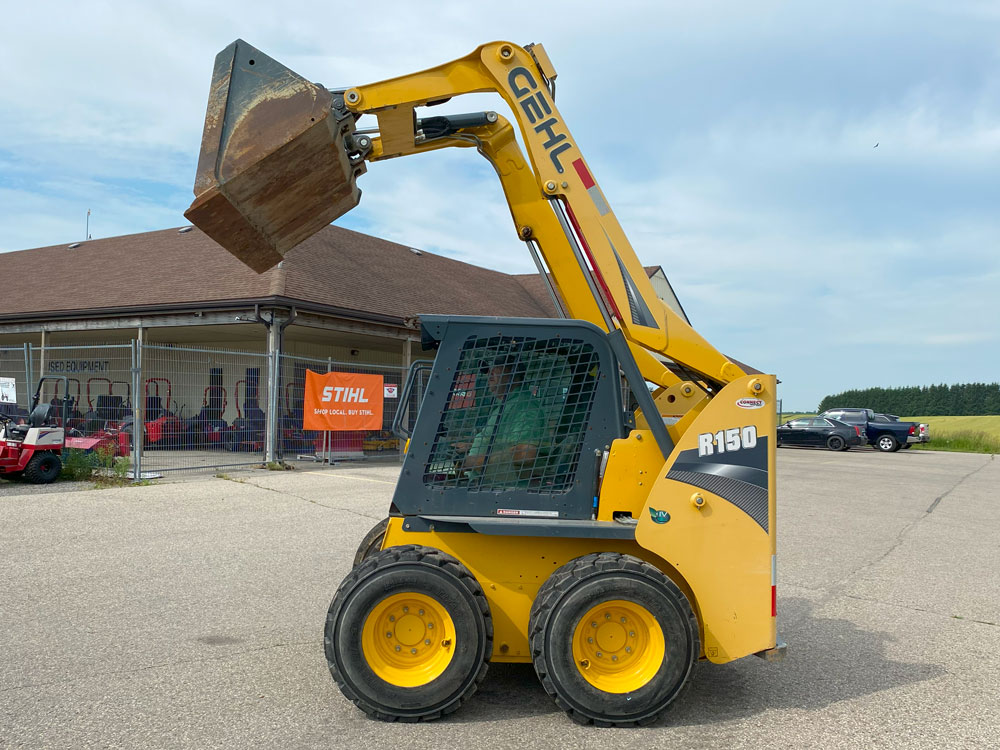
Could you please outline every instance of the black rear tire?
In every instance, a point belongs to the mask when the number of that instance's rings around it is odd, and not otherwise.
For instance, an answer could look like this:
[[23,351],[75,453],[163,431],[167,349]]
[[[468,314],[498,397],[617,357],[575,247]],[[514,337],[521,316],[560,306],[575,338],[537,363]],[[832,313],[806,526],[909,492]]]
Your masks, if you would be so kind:
[[876,441],[876,445],[877,449],[883,452],[894,452],[899,449],[899,442],[891,435],[886,434],[878,437]]
[[358,547],[353,561],[352,568],[355,568],[370,557],[380,551],[389,525],[389,519],[387,518],[378,522],[365,536]]
[[[328,612],[324,635],[325,652],[331,675],[344,695],[373,719],[412,722],[436,719],[456,710],[473,695],[485,677],[492,652],[493,628],[489,607],[484,592],[472,573],[457,559],[438,550],[418,545],[403,545],[375,553],[347,575],[339,587]],[[446,665],[422,682],[418,673],[410,674],[405,652],[387,657],[379,642],[383,632],[390,646],[398,639],[408,651],[412,642],[414,654],[425,645],[429,652],[446,648],[449,654]],[[396,597],[420,599],[450,618],[450,626],[441,619],[436,625],[419,609],[420,622],[406,624],[408,635],[423,627],[422,634],[414,640],[393,631],[406,620],[418,621],[415,613],[400,616],[394,625],[382,618],[382,609]],[[413,658],[418,663],[424,655],[423,651]],[[391,655],[399,646],[387,647]]]
[[832,451],[843,451],[847,446],[846,441],[838,435],[832,435],[828,437],[826,444],[827,448]]
[[52,451],[36,452],[26,465],[24,472],[25,479],[34,484],[47,484],[53,482],[59,476],[62,466],[59,456]]
[[[578,558],[559,569],[543,584],[532,607],[529,624],[529,638],[535,668],[544,689],[575,722],[603,726],[633,726],[654,723],[682,693],[700,653],[698,621],[685,595],[664,573],[639,559],[617,553],[597,553]],[[605,603],[612,609],[615,601],[624,604],[622,611],[646,612],[652,619],[649,641],[635,640],[635,653],[624,654],[630,640],[621,641],[630,625],[626,625],[613,647],[617,653],[597,652],[593,655],[605,661],[593,666],[587,658],[578,662],[574,649],[591,616],[603,624],[601,615],[591,613]],[[650,647],[654,639],[660,639],[663,649],[662,661],[652,660],[652,669],[628,692],[601,689],[585,674],[585,670],[602,671],[621,653],[621,663],[641,656],[641,651]],[[595,631],[598,647],[602,640],[599,629]],[[607,619],[612,628],[616,618]],[[634,638],[636,632],[628,632],[627,637]]]

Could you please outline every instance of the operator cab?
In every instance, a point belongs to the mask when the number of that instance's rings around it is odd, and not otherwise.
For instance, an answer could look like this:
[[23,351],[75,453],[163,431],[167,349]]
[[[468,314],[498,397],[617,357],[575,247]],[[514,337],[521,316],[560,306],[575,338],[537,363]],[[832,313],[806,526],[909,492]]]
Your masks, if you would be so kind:
[[606,334],[588,322],[568,320],[509,319],[449,316],[422,316],[423,348],[438,350],[433,366],[418,362],[411,369],[394,425],[397,436],[411,440],[393,502],[396,513],[413,518],[411,524],[473,518],[592,520],[595,516],[603,466],[613,440],[625,437],[634,425],[633,415],[624,407],[621,368]]

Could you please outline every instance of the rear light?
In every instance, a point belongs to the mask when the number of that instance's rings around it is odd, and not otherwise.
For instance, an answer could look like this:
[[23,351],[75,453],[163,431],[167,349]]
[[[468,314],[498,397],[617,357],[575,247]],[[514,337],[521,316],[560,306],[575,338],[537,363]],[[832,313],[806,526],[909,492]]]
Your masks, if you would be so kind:
[[861,431],[859,426],[855,425],[854,428],[858,437],[860,438],[861,436]]
[[916,427],[912,425],[911,426],[908,434],[910,435],[914,435],[915,433]]
[[777,614],[776,601],[776,556],[772,554],[771,559],[771,616],[775,618]]

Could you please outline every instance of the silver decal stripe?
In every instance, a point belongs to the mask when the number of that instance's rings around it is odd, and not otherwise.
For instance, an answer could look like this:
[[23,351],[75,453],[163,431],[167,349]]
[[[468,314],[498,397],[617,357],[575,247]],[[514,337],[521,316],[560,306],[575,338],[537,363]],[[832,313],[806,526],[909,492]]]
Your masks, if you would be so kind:
[[604,216],[610,212],[610,208],[603,196],[599,188],[595,185],[587,190],[599,213],[599,215]]
[[630,276],[613,243],[605,230],[605,236],[618,264],[627,295],[633,324],[654,328],[659,327],[644,300],[635,283]]
[[723,498],[742,510],[761,526],[764,531],[769,533],[769,506],[767,489],[739,480],[724,476],[699,472],[671,469],[665,477],[704,489]]

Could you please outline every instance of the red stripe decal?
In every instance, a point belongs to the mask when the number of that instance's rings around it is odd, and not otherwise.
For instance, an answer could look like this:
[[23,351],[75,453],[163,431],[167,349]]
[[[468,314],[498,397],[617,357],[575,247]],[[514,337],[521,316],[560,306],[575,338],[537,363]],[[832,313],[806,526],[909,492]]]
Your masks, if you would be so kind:
[[771,616],[776,618],[776,586],[771,586]]
[[584,185],[585,189],[589,189],[596,184],[593,178],[587,169],[582,159],[577,159],[572,163]]
[[593,274],[605,298],[605,302],[609,308],[611,313],[620,321],[624,320],[600,270],[594,259],[588,244],[587,244],[571,206],[567,203],[565,204],[570,221],[593,272]]

